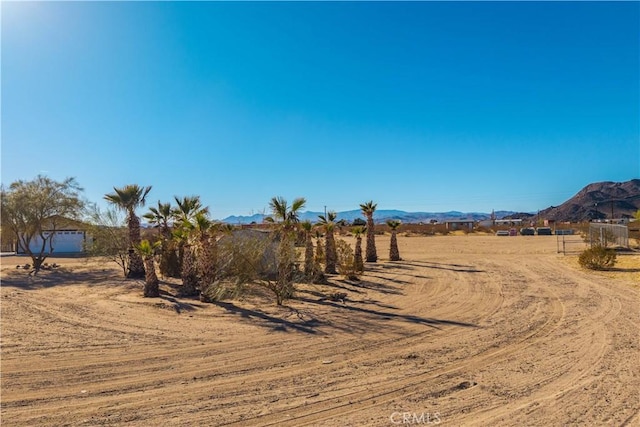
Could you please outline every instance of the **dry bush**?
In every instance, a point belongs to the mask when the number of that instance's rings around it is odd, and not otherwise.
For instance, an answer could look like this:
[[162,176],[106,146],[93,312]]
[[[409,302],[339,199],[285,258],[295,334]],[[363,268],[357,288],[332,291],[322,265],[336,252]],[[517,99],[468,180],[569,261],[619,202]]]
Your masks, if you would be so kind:
[[281,234],[281,238],[277,238],[275,233],[250,232],[245,230],[234,235],[226,236],[219,241],[218,253],[219,267],[217,281],[203,289],[203,300],[214,301],[231,297],[236,298],[244,294],[249,284],[256,284],[271,291],[275,295],[278,306],[293,296],[295,291],[295,281],[303,278],[303,274],[297,269],[296,262],[298,257],[293,236]]
[[582,267],[594,270],[604,270],[613,267],[616,261],[616,254],[615,250],[600,245],[596,245],[591,248],[587,249],[580,254],[578,261]]
[[245,293],[248,284],[256,283],[263,278],[275,275],[275,263],[271,237],[267,235],[253,234],[250,231],[236,236],[225,236],[219,240],[217,258],[218,264],[217,279],[215,283],[205,285],[201,291],[201,300],[208,302],[240,297]]
[[356,269],[354,252],[350,245],[345,241],[341,239],[336,239],[337,265],[337,269],[339,273],[352,280],[357,280],[358,277]]

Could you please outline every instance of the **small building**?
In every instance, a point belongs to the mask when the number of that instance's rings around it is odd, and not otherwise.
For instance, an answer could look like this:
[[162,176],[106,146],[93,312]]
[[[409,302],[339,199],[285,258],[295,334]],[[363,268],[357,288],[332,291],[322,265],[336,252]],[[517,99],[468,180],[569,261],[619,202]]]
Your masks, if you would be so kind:
[[445,221],[445,226],[447,230],[467,230],[472,231],[476,222],[473,220],[454,220],[452,221]]
[[517,226],[521,226],[522,222],[522,219],[498,219],[500,220],[495,220],[494,224],[497,226],[510,226],[514,227]]
[[[62,230],[56,230],[54,235],[49,240],[52,231],[45,231],[44,233],[46,240],[44,254],[79,254],[84,252],[86,239],[87,239],[86,231],[77,229],[64,229]],[[40,253],[43,242],[41,236],[34,236],[29,245],[30,250],[35,253]],[[26,252],[19,243],[15,254],[25,254]]]

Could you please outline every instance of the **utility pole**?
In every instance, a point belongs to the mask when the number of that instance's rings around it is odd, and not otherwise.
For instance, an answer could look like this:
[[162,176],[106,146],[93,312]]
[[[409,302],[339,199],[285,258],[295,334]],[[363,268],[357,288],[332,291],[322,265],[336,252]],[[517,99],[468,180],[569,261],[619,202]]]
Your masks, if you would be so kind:
[[614,214],[614,202],[615,201],[611,200],[611,221],[613,224]]

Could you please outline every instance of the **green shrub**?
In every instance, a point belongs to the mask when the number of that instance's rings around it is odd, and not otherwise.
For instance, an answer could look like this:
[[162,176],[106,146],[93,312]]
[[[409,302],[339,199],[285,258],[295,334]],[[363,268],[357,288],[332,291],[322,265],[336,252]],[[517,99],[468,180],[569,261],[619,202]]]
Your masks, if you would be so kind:
[[616,254],[615,250],[604,247],[605,246],[597,245],[589,249],[587,249],[580,254],[578,262],[582,267],[594,270],[602,270],[610,268],[614,266],[616,261]]

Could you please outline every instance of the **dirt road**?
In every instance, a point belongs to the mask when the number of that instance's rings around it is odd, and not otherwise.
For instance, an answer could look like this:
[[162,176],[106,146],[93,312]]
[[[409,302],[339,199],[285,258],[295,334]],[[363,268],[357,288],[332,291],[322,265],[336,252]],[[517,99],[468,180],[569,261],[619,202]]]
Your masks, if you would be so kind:
[[[62,425],[235,425],[239,426],[358,425],[380,426],[422,424],[495,426],[640,425],[640,294],[639,289],[640,255],[626,255],[624,267],[609,275],[579,270],[575,257],[557,255],[555,236],[471,236],[399,237],[402,262],[387,262],[388,237],[376,237],[381,261],[370,266],[360,282],[349,282],[336,275],[328,285],[304,285],[287,307],[276,307],[268,294],[213,305],[174,297],[175,288],[164,283],[162,299],[142,299],[142,283],[122,280],[117,270],[76,260],[57,260],[63,267],[31,279],[16,267],[16,258],[2,258],[2,343],[1,422],[6,426]],[[326,299],[329,292],[346,292],[345,302]]]

